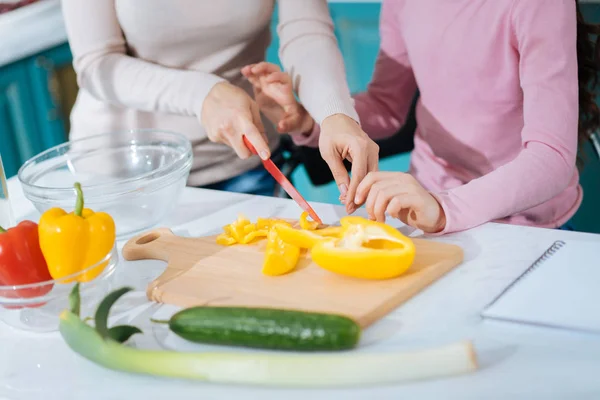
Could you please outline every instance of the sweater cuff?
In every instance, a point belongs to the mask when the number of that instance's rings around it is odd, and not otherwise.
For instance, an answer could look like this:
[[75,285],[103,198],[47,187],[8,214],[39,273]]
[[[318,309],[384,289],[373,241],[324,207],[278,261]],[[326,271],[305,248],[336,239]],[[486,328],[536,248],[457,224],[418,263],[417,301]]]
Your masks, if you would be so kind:
[[346,99],[342,99],[337,95],[331,95],[323,101],[322,105],[313,110],[312,115],[316,123],[320,125],[327,117],[337,114],[343,114],[353,119],[360,124],[360,119],[354,105],[354,100],[351,96]]
[[203,105],[206,98],[215,85],[222,82],[228,82],[227,80],[216,75],[210,74],[205,74],[194,78],[196,78],[194,82],[190,82],[187,90],[184,89],[190,97],[188,104],[192,104],[191,114],[201,118],[202,116]]
[[293,141],[295,145],[300,146],[317,148],[319,140],[320,132],[320,126],[315,120],[312,130],[306,133],[302,132],[290,132],[289,134]]
[[447,192],[435,193],[429,192],[437,201],[440,205],[445,215],[446,223],[444,229],[438,232],[432,233],[425,233],[425,236],[438,237],[455,231],[455,222],[452,214],[447,203]]

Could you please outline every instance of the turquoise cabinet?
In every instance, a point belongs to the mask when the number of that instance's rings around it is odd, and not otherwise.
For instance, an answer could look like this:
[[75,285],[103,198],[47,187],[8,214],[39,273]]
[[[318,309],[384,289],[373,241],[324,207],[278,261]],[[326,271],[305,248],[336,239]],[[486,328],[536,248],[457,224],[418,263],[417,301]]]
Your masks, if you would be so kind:
[[61,112],[56,79],[56,72],[58,68],[70,65],[72,60],[68,44],[64,44],[57,47],[0,68],[0,153],[6,173],[8,177],[15,175],[22,164],[30,158],[51,147],[64,142],[67,138],[67,133],[64,116]]
[[67,128],[68,116],[64,115],[61,109],[61,92],[57,76],[59,69],[72,64],[72,56],[68,43],[46,51],[31,58],[28,63],[28,71],[31,81],[32,94],[36,100],[36,110],[39,121],[39,133],[42,144],[45,149],[58,145],[66,141],[68,136]]
[[21,164],[29,158],[41,151],[42,147],[37,139],[37,125],[35,119],[35,111],[33,98],[31,94],[27,70],[24,62],[19,62],[3,68],[0,72],[0,153],[7,176],[15,175]]

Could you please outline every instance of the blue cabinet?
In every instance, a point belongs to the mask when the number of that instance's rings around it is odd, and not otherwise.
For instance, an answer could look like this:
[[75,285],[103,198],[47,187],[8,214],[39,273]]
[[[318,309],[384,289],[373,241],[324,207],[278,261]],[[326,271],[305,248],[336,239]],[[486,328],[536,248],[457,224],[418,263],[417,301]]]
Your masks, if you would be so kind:
[[36,101],[36,111],[39,122],[39,134],[42,145],[46,149],[60,144],[66,141],[68,137],[68,115],[62,111],[62,105],[63,103],[61,86],[59,82],[58,71],[65,67],[71,68],[72,60],[72,56],[68,43],[46,51],[31,58],[27,64],[29,74],[31,81],[32,94]]
[[61,111],[59,94],[60,90],[57,81],[57,69],[71,64],[72,60],[68,44],[64,44],[57,47],[0,68],[0,153],[7,176],[11,177],[17,173],[20,166],[31,157],[51,147],[64,142],[67,138],[66,120],[64,115]]
[[39,152],[42,148],[37,137],[37,125],[35,119],[34,101],[30,90],[29,79],[24,61],[4,67],[0,73],[0,153],[7,176],[15,175],[22,163]]

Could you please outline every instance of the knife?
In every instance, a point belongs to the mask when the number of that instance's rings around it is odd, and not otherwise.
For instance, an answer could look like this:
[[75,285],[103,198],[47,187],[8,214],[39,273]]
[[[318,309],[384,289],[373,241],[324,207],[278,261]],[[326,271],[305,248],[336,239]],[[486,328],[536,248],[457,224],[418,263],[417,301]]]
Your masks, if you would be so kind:
[[[298,191],[275,164],[270,159],[266,160],[261,160],[264,167],[281,186],[290,197],[305,211],[309,214],[312,219],[322,225],[322,221],[308,203],[301,195]],[[254,147],[244,135],[243,140],[246,146],[253,154],[257,155],[258,153]]]

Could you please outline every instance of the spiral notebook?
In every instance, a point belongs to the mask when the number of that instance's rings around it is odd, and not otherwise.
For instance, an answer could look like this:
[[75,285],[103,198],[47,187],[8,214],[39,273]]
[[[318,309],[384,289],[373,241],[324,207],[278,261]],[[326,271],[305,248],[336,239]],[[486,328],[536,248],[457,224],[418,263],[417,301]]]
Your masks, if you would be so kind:
[[520,276],[496,297],[481,313],[484,318],[556,328],[582,331],[600,334],[600,242],[557,241]]

